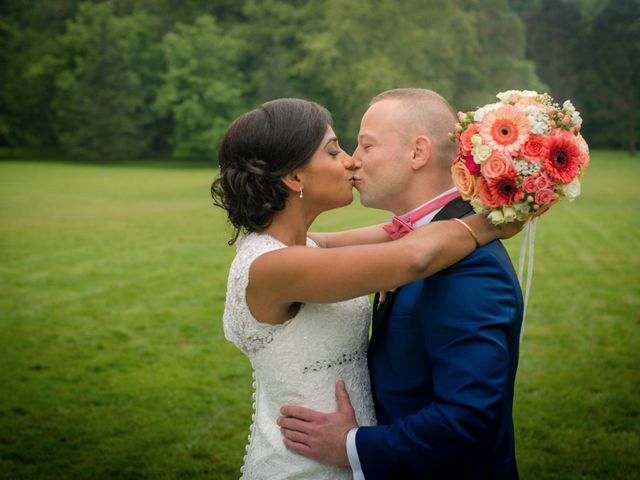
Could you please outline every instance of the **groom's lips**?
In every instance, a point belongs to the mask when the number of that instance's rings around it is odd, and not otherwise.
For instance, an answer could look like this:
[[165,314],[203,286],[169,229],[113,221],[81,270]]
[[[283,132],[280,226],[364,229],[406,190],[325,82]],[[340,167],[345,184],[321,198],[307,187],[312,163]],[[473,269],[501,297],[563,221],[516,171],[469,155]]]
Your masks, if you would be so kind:
[[353,186],[357,188],[359,184],[361,181],[361,179],[354,176],[354,177],[351,178],[351,182]]

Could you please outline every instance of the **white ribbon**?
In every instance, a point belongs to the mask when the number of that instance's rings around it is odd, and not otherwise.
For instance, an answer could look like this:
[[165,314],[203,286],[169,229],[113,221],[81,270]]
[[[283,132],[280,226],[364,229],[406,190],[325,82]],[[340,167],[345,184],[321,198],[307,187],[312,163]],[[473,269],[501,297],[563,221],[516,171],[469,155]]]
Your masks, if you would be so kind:
[[[520,341],[521,343],[523,337],[528,300],[529,296],[533,273],[534,253],[535,231],[538,218],[536,217],[525,224],[524,228],[522,245],[520,251],[518,270],[518,278],[521,286],[524,291],[524,300],[522,326],[521,328]],[[523,281],[523,274],[525,258],[526,254],[528,249],[527,275],[526,284]]]

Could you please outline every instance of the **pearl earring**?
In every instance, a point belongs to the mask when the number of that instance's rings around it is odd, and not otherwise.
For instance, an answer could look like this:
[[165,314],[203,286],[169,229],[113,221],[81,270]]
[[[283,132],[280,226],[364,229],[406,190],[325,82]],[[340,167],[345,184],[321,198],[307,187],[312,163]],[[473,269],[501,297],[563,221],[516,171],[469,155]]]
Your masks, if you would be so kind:
[[301,185],[301,188],[299,192],[299,198],[302,199],[303,197],[303,188]]

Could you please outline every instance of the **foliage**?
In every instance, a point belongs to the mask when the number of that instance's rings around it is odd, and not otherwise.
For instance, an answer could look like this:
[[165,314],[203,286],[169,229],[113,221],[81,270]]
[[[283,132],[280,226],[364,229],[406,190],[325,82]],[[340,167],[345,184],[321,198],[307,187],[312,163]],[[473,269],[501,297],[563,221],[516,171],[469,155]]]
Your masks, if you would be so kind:
[[633,154],[640,134],[640,30],[640,0],[609,0],[602,2],[571,0],[519,0],[518,6],[527,25],[527,56],[533,60],[541,79],[549,85],[551,94],[558,100],[572,99],[585,118],[584,134],[593,147],[626,148]]
[[352,147],[361,116],[371,98],[385,89],[411,86],[435,89],[459,108],[468,109],[487,101],[499,90],[519,84],[533,89],[540,86],[531,66],[524,58],[524,32],[522,22],[501,0],[467,2],[439,0],[427,2],[415,0],[400,2],[366,0],[357,4],[349,0],[328,0],[324,10],[326,27],[316,32],[306,30],[303,40],[305,54],[298,63],[298,69],[311,85],[323,79],[311,96],[323,98],[334,113],[339,133]]
[[0,144],[18,146],[60,143],[68,154],[80,158],[107,158],[171,155],[177,158],[214,158],[220,134],[234,116],[269,99],[286,96],[309,98],[327,106],[334,114],[336,129],[347,149],[353,148],[361,114],[372,96],[385,89],[406,86],[428,87],[442,93],[457,109],[468,110],[491,101],[496,91],[511,89],[549,90],[556,99],[572,98],[585,117],[585,134],[593,145],[634,149],[639,130],[638,23],[640,0],[440,0],[395,2],[390,0],[190,0],[178,3],[172,0],[34,1],[4,0],[0,22]]
[[[144,164],[111,166],[7,161],[0,163],[0,203],[8,206],[0,217],[0,377],[0,478],[23,479],[203,478],[238,479],[251,416],[251,374],[248,360],[223,337],[221,321],[228,267],[235,250],[228,247],[224,214],[207,200],[209,183],[215,174],[213,168],[149,167]],[[573,203],[562,202],[538,222],[535,268],[517,379],[515,405],[516,450],[522,479],[624,480],[638,476],[640,439],[637,368],[640,357],[640,338],[637,333],[640,307],[640,218],[636,213],[640,165],[623,153],[595,152],[584,180],[583,195]],[[332,230],[384,221],[388,214],[361,208],[356,201],[350,207],[321,215],[314,228]],[[507,243],[512,256],[516,260],[521,237]]]
[[154,120],[148,108],[155,95],[154,89],[157,76],[153,73],[159,65],[159,52],[154,43],[158,22],[146,13],[138,13],[124,17],[114,16],[111,3],[96,4],[85,3],[80,5],[75,19],[67,25],[67,29],[60,39],[62,52],[57,66],[55,108],[59,120],[58,137],[65,150],[74,157],[107,160],[139,156],[149,148],[151,139],[145,131]]
[[245,78],[235,64],[239,49],[240,42],[233,37],[225,34],[213,17],[206,15],[198,17],[193,25],[177,24],[176,31],[166,34],[163,40],[163,49],[167,65],[164,81],[156,102],[156,108],[162,114],[170,114],[174,126],[171,141],[174,156],[178,158],[215,158],[216,140],[220,138],[228,125],[244,108],[243,98]]
[[584,44],[581,66],[590,68],[579,69],[586,73],[580,77],[581,98],[587,112],[591,115],[593,146],[609,145],[619,148],[627,148],[631,153],[635,153],[640,135],[640,0],[621,0],[609,2],[594,19]]

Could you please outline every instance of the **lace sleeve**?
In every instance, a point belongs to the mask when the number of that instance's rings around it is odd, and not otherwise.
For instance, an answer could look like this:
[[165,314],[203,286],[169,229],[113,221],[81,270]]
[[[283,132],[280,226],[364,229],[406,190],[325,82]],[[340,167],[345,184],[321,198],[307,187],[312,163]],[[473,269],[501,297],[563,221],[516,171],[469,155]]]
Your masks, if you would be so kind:
[[[273,341],[275,337],[290,321],[277,325],[272,325],[258,322],[251,313],[246,302],[246,289],[248,284],[250,267],[254,260],[263,254],[287,246],[267,235],[250,234],[238,241],[237,253],[230,268],[227,286],[227,291],[223,322],[225,337],[236,345],[246,356],[251,356]],[[309,239],[308,246],[318,246]]]

